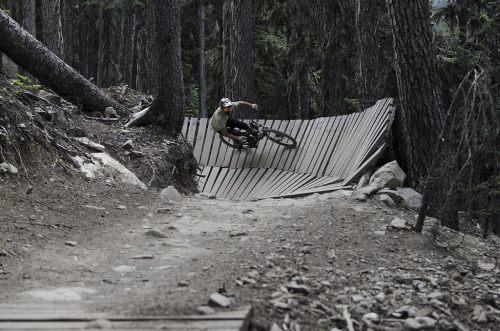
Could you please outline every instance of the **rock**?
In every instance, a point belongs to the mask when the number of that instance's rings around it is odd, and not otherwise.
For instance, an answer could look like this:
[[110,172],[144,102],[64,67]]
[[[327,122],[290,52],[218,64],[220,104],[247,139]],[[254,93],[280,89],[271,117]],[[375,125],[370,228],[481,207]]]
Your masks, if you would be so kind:
[[200,314],[205,315],[210,315],[215,313],[215,310],[212,308],[208,306],[201,306],[197,308],[197,310]]
[[168,236],[164,233],[160,231],[156,230],[150,230],[146,232],[145,235],[154,237],[159,238],[167,238]]
[[80,170],[85,174],[87,178],[94,179],[99,176],[107,177],[110,180],[117,181],[136,186],[147,191],[147,186],[140,181],[134,174],[106,153],[92,153],[91,156],[94,163],[88,162],[79,156],[74,157],[75,162],[80,165]]
[[160,194],[160,199],[164,201],[179,199],[182,197],[182,196],[174,186],[168,186],[168,187],[162,190]]
[[202,192],[200,193],[198,193],[194,196],[197,197],[207,199],[214,199],[218,198],[214,195],[210,193]]
[[6,162],[4,162],[0,164],[0,172],[9,173],[15,175],[19,174],[18,173],[18,169],[14,166],[13,165]]
[[104,109],[106,110],[104,112],[105,118],[118,118],[119,116],[118,117],[116,110],[112,107],[110,106]]
[[74,247],[77,246],[77,242],[75,241],[68,241],[64,243],[66,244],[65,245]]
[[131,139],[127,140],[122,146],[123,148],[127,150],[131,150],[135,148],[135,145],[133,140]]
[[378,187],[379,189],[386,188],[390,188],[395,189],[398,187],[402,187],[404,182],[406,178],[406,175],[398,165],[397,161],[393,161],[386,164],[380,168],[376,170],[370,179],[369,185]]
[[307,286],[299,284],[294,283],[296,282],[292,282],[287,285],[287,290],[291,293],[298,293],[306,295],[308,295],[310,292],[309,288]]
[[38,92],[38,96],[46,100],[50,103],[59,107],[62,107],[62,104],[61,97],[51,93],[47,92],[43,90],[41,90]]
[[104,152],[106,148],[102,145],[94,142],[89,139],[86,137],[72,137],[71,139],[78,142],[83,145],[87,147],[96,151],[103,152]]
[[385,189],[383,189],[379,191],[376,193],[381,194],[385,194],[391,197],[392,199],[395,203],[399,203],[402,199],[397,190]]
[[382,194],[378,196],[379,200],[389,207],[395,207],[396,205],[396,204],[392,198],[388,195],[386,194]]
[[407,221],[399,218],[396,218],[392,220],[390,226],[395,229],[406,230],[410,230],[414,227]]
[[356,201],[362,202],[366,202],[368,198],[366,194],[364,194],[360,193],[362,194],[357,194],[352,198]]
[[357,194],[371,195],[375,193],[380,189],[378,186],[374,185],[370,185],[361,188],[357,190],[356,191]]
[[422,195],[416,191],[410,188],[399,187],[398,186],[397,191],[402,200],[402,203],[408,208],[412,210],[418,211],[420,208],[422,199]]
[[230,299],[221,294],[217,293],[213,293],[210,297],[208,304],[211,306],[220,307],[228,307],[232,304],[231,303]]

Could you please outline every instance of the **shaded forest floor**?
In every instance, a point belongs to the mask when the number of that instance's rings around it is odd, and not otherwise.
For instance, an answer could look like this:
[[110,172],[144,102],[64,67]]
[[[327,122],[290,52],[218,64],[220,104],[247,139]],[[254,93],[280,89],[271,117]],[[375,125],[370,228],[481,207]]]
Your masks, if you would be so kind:
[[[121,120],[107,121],[87,118],[66,102],[58,109],[12,90],[9,79],[0,74],[0,117],[1,161],[15,165],[19,174],[0,173],[0,304],[43,302],[73,304],[85,311],[101,311],[131,315],[178,315],[207,313],[210,294],[219,293],[230,299],[229,308],[210,307],[217,312],[248,305],[253,306],[252,330],[322,330],[397,330],[420,329],[449,330],[495,330],[500,320],[500,287],[497,261],[499,248],[474,236],[465,236],[437,226],[434,220],[428,220],[423,235],[392,227],[391,223],[396,217],[414,223],[415,213],[401,208],[389,208],[378,201],[356,202],[350,190],[293,199],[238,201],[211,199],[195,193],[196,168],[189,157],[182,139],[167,138],[156,128],[124,129]],[[144,190],[103,177],[89,180],[77,168],[71,157],[87,155],[93,151],[69,139],[77,134],[105,146],[107,152],[139,177],[149,188]],[[133,108],[142,96],[116,87],[108,92]],[[159,191],[170,185],[177,187],[184,197],[162,201]],[[128,139],[135,143],[134,153],[122,147]],[[51,117],[42,111],[37,114],[36,108],[52,109]]]

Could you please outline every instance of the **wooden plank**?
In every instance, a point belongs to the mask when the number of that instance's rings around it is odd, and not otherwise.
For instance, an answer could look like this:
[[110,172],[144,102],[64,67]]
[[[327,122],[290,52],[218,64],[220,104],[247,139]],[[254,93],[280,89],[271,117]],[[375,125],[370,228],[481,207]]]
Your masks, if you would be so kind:
[[387,145],[384,143],[379,147],[377,151],[376,151],[362,164],[359,167],[343,180],[343,185],[347,185],[349,184],[360,176],[371,166],[372,166],[381,155],[384,151]]
[[304,133],[303,143],[295,158],[290,166],[289,170],[292,171],[297,171],[305,156],[309,151],[310,144],[315,132],[315,128],[317,124],[317,120],[315,118],[314,120],[308,121],[306,130]]
[[219,167],[205,167],[204,170],[208,168],[208,173],[203,187],[201,191],[202,192],[210,193],[215,182],[216,181],[219,174],[221,168]]
[[207,126],[202,155],[198,161],[200,165],[207,165],[209,164],[210,156],[213,151],[217,152],[218,146],[216,146],[215,137],[215,133],[211,125],[209,123]]
[[198,119],[196,118],[190,118],[189,123],[189,125],[186,139],[193,144],[194,147],[195,145],[195,137],[197,129],[198,121]]
[[274,188],[270,191],[265,194],[269,196],[277,195],[281,194],[286,191],[286,188],[292,185],[302,178],[305,175],[301,173],[290,172],[286,172],[286,174]]
[[306,138],[309,127],[309,124],[310,120],[305,120],[300,122],[299,129],[298,133],[296,138],[299,143],[298,147],[292,151],[291,152],[286,162],[282,168],[280,169],[284,170],[291,171],[294,163],[299,156],[302,152],[307,142]]
[[297,191],[292,193],[279,195],[280,196],[266,197],[269,198],[286,198],[299,197],[308,195],[316,193],[320,194],[325,193],[333,192],[344,188],[345,187],[340,184],[336,185],[333,185],[326,187],[315,189],[303,191]]
[[229,170],[228,168],[222,168],[218,167],[220,170],[212,187],[209,192],[210,193],[218,197],[217,192],[221,189],[221,185],[223,185],[225,177],[226,177]]
[[[276,148],[275,143],[268,139],[264,139],[260,141],[262,142],[260,143],[265,142],[263,147],[262,150],[261,157],[256,167],[265,168],[266,168],[266,162],[268,158],[273,157],[272,152],[273,149]],[[281,124],[281,121],[273,121],[271,125],[265,125],[268,127],[272,129],[276,129],[277,130]]]
[[392,106],[392,99],[385,99],[377,102],[376,106],[380,106],[373,111],[376,111],[376,116],[374,125],[368,131],[368,135],[361,145],[358,147],[360,151],[354,164],[346,173],[350,174],[358,166],[366,160],[379,146],[382,141],[387,139],[388,134],[394,118],[394,109]]
[[301,174],[302,176],[301,178],[297,178],[297,180],[290,185],[285,187],[283,187],[283,191],[281,194],[291,193],[300,189],[305,185],[315,178],[316,177],[310,174]]
[[313,157],[315,160],[314,164],[311,162],[305,172],[317,175],[322,164],[327,150],[329,146],[332,142],[331,140],[335,133],[333,129],[336,123],[336,117],[329,117],[327,123],[320,139],[322,140],[320,144]]
[[269,181],[269,183],[262,191],[261,196],[265,197],[269,195],[267,194],[270,192],[282,183],[282,180],[288,178],[289,174],[293,174],[293,172],[284,171],[280,170],[277,170],[278,174],[272,179],[274,180]]
[[317,158],[314,158],[316,152],[320,145],[321,137],[323,137],[325,129],[325,126],[328,122],[328,118],[323,117],[316,119],[311,133],[309,137],[310,143],[308,148],[306,154],[303,155],[301,162],[296,165],[295,171],[303,173],[306,173],[308,168],[310,164],[317,162]]
[[257,169],[257,173],[255,174],[254,179],[244,190],[240,195],[241,200],[242,199],[248,199],[252,192],[257,190],[257,189],[261,187],[262,183],[265,182],[266,174],[267,172],[268,176],[272,171],[273,170],[258,168],[254,168],[252,169]]
[[260,198],[260,197],[264,191],[268,189],[268,183],[269,183],[275,179],[281,172],[280,170],[272,169],[268,169],[268,170],[265,174],[261,179],[259,183],[259,187],[255,190],[254,190],[249,194],[248,198]]
[[210,173],[210,171],[212,167],[203,167],[201,173],[202,176],[197,176],[197,185],[198,191],[203,192],[204,187],[206,183]]
[[226,194],[232,186],[239,175],[241,171],[241,169],[232,169],[228,168],[229,170],[224,180],[220,181],[220,188],[218,192],[217,191],[217,196],[222,198],[226,198]]
[[301,126],[302,120],[294,120],[289,122],[288,130],[287,134],[288,133],[297,140],[297,147],[293,148],[284,148],[282,153],[277,164],[276,162],[271,165],[271,168],[273,168],[285,170],[284,168],[289,158],[293,157],[293,156],[297,151],[301,143],[298,139],[299,130]]
[[196,137],[194,138],[195,142],[193,143],[194,147],[193,154],[196,159],[196,160],[200,160],[202,152],[204,145],[206,133],[207,128],[208,120],[207,118],[200,118],[198,122],[198,127]]
[[106,314],[100,314],[83,315],[79,318],[67,317],[58,318],[54,319],[49,316],[41,316],[40,318],[30,315],[30,311],[25,311],[25,316],[12,317],[10,320],[0,321],[0,330],[81,330],[89,328],[89,323],[98,318],[103,318],[107,320],[111,328],[100,328],[106,330],[118,329],[127,330],[150,330],[154,329],[173,330],[232,330],[237,331],[248,330],[253,312],[252,308],[249,306],[230,312],[223,312],[210,315],[180,316],[155,316],[151,317],[117,316],[106,316]]
[[348,140],[346,137],[350,136],[350,132],[352,128],[352,124],[354,123],[354,115],[356,114],[346,115],[345,121],[337,141],[337,143],[330,160],[335,162],[330,162],[326,170],[325,171],[324,175],[331,176],[336,176],[335,170],[338,169],[339,165],[343,162],[342,157],[344,154],[344,149],[348,142]]
[[378,127],[380,123],[380,115],[378,118],[379,113],[377,111],[379,108],[380,103],[377,103],[376,105],[366,110],[362,114],[361,122],[355,130],[355,134],[351,140],[351,142],[348,148],[351,152],[349,157],[346,157],[347,161],[344,166],[340,170],[340,174],[343,178],[349,174],[349,170],[356,166],[356,161],[360,158],[363,151],[363,142],[371,138],[374,129]]
[[183,126],[181,132],[184,137],[187,137],[187,133],[189,120],[189,117],[185,117],[184,119]]
[[250,171],[249,172],[245,179],[241,184],[239,188],[234,192],[232,194],[232,199],[240,199],[243,193],[246,189],[247,188],[252,185],[252,183],[257,179],[255,178],[258,173],[260,169],[261,168],[246,168]]
[[227,199],[234,199],[234,196],[237,190],[241,188],[243,184],[249,175],[252,169],[250,168],[245,168],[243,169],[238,169],[239,171],[238,176],[232,180],[232,184],[230,188],[227,191],[227,192],[224,197]]
[[[264,168],[270,168],[275,160],[279,160],[285,148],[285,147],[281,146],[276,143],[273,142],[270,147],[271,147],[264,164]],[[286,132],[288,127],[289,121],[280,121],[279,125],[278,127],[275,123],[276,130],[278,130],[282,132]]]
[[[255,151],[252,158],[247,161],[246,161],[245,165],[247,165],[252,168],[257,167],[263,157],[265,157],[264,153],[265,151],[265,147],[268,142],[267,139],[264,139],[259,141],[259,146]],[[272,120],[259,120],[258,123],[266,127],[271,126],[273,122]]]
[[325,175],[326,168],[333,162],[338,161],[334,157],[338,144],[344,128],[346,124],[348,117],[347,115],[343,115],[335,117],[335,121],[331,134],[328,139],[329,139],[330,143],[324,153],[325,154],[321,163],[316,173],[319,177]]

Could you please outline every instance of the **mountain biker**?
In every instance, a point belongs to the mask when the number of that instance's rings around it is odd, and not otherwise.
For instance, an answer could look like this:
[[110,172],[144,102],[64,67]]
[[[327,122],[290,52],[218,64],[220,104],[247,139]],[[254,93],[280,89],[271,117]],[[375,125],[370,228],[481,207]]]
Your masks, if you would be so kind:
[[241,105],[249,106],[257,110],[259,105],[253,104],[243,101],[232,102],[229,98],[224,97],[220,100],[219,107],[215,112],[210,120],[210,123],[215,132],[219,132],[224,136],[234,140],[241,144],[248,140],[248,135],[235,129],[236,128],[245,130],[246,133],[250,133],[253,129],[249,125],[244,122],[234,118],[231,115],[231,111],[233,107],[237,107]]

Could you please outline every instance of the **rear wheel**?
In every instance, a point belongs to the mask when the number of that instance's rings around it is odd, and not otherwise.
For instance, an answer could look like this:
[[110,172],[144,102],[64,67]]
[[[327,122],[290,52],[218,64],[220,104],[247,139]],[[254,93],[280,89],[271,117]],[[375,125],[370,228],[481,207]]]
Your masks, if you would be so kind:
[[263,132],[267,137],[267,138],[276,143],[283,146],[292,148],[297,146],[297,141],[290,135],[280,131],[272,129],[264,129]]

